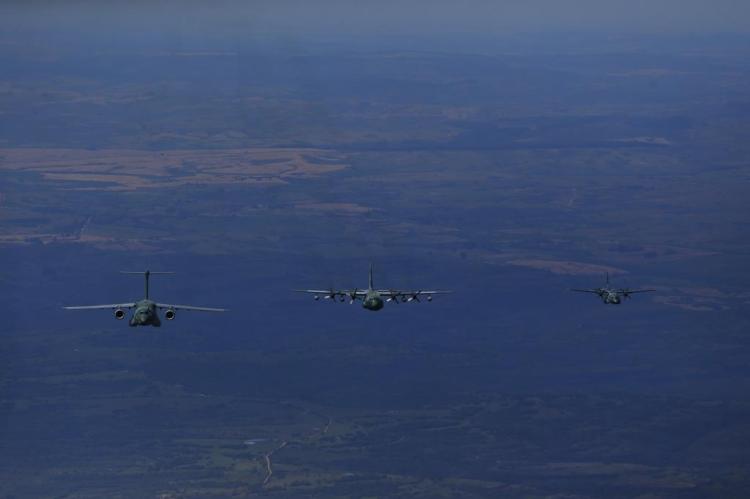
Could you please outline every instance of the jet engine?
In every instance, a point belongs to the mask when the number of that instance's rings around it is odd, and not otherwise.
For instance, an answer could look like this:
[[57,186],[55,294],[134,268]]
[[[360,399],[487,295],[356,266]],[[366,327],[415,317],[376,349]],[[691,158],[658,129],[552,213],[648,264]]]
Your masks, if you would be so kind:
[[123,320],[126,314],[124,310],[120,308],[118,308],[114,311],[114,315],[117,320]]
[[168,320],[172,320],[175,318],[176,314],[175,310],[173,309],[168,309],[164,314],[165,319]]

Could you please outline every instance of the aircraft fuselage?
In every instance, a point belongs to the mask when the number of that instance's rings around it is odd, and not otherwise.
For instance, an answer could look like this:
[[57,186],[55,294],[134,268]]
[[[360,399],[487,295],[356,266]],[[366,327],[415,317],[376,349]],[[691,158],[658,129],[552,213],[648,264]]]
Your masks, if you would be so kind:
[[373,290],[369,290],[363,299],[362,307],[368,310],[373,311],[377,311],[381,310],[384,306],[384,300],[378,292]]
[[612,291],[607,290],[603,290],[600,296],[605,304],[610,304],[617,305],[621,304],[621,297],[619,293]]
[[156,303],[147,299],[146,299],[136,302],[132,316],[129,322],[130,327],[143,326],[148,326],[161,327],[161,322],[157,310]]

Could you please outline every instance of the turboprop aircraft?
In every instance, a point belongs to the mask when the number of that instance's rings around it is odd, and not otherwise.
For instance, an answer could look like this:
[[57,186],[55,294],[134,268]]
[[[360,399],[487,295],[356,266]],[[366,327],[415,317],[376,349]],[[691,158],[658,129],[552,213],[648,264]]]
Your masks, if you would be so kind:
[[352,304],[358,300],[362,300],[362,307],[371,311],[378,311],[382,309],[387,301],[395,304],[413,302],[420,302],[420,297],[425,297],[427,301],[432,301],[434,295],[449,293],[452,291],[440,290],[408,290],[386,289],[375,289],[373,282],[373,267],[371,263],[370,267],[368,285],[367,289],[359,289],[337,290],[332,288],[327,290],[313,289],[298,289],[293,291],[313,294],[316,301],[322,298],[327,300],[343,302],[349,299],[349,303]]

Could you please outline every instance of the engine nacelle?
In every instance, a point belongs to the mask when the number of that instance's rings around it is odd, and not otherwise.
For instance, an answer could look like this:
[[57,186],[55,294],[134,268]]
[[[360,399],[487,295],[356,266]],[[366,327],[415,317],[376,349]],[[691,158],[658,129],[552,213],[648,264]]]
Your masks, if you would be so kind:
[[121,320],[125,318],[126,312],[122,309],[119,308],[114,311],[114,315],[117,320]]
[[165,319],[168,320],[172,320],[175,318],[176,314],[175,310],[173,309],[168,309],[164,314]]

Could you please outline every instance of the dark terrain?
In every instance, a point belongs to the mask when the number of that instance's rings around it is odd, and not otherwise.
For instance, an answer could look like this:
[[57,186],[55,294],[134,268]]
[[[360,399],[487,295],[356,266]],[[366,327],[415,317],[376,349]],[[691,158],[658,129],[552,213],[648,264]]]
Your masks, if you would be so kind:
[[[746,223],[750,207],[750,56],[743,38],[495,40],[483,44],[404,49],[321,40],[299,45],[205,40],[176,46],[147,41],[127,47],[103,44],[96,52],[61,37],[55,43],[9,30],[0,36],[0,286],[4,319],[0,333],[0,497],[219,497],[257,494],[280,497],[746,497],[750,482],[750,232]],[[175,270],[177,275],[153,278],[152,294],[161,301],[229,307],[222,317],[182,313],[159,329],[132,329],[106,312],[64,312],[61,305],[118,302],[141,298],[142,282],[117,270]],[[377,287],[452,288],[456,294],[420,304],[390,304],[377,315],[347,304],[318,303],[289,291],[299,287],[365,287],[368,262],[375,262]],[[602,285],[605,271],[620,285],[657,288],[616,308],[567,289]]]

